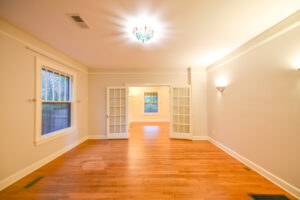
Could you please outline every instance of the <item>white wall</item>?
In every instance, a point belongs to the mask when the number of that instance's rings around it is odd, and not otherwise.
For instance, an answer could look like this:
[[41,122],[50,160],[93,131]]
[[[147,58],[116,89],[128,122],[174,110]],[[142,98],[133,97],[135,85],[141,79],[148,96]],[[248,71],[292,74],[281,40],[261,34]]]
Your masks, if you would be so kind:
[[[158,87],[130,87],[131,94],[129,97],[129,121],[132,122],[137,122],[158,121],[169,121],[170,119],[170,101],[169,97],[170,93],[170,87],[168,86],[160,86]],[[144,113],[144,93],[146,92],[157,92],[158,94],[158,113]]]
[[[4,21],[0,20],[0,89],[1,93],[0,104],[0,170],[0,188],[7,183],[4,180],[31,165],[74,143],[87,136],[88,132],[88,74],[85,72],[88,68],[28,34],[13,26]],[[35,110],[35,103],[28,100],[35,98],[35,56],[40,56],[25,48],[26,45],[33,46],[56,57],[62,61],[79,68],[80,70],[77,74],[78,81],[77,96],[81,103],[76,104],[78,116],[78,131],[38,146],[34,146]]]
[[[300,73],[293,64],[296,58],[300,59],[300,12],[291,18],[274,27],[239,49],[230,57],[209,69],[207,77],[208,128],[210,137],[266,170],[278,177],[277,181],[296,195],[300,196],[300,119]],[[215,87],[215,83],[221,75],[228,79],[228,85],[224,92],[223,96],[219,95]]]

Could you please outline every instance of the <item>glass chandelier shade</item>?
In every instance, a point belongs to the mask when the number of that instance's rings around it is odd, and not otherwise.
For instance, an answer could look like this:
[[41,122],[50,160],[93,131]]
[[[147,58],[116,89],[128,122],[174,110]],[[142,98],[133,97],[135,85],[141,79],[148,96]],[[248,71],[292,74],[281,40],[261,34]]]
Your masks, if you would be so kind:
[[150,27],[149,29],[146,25],[145,27],[136,27],[133,29],[133,33],[136,38],[143,43],[147,42],[148,41],[152,38],[153,38],[154,34],[154,32]]

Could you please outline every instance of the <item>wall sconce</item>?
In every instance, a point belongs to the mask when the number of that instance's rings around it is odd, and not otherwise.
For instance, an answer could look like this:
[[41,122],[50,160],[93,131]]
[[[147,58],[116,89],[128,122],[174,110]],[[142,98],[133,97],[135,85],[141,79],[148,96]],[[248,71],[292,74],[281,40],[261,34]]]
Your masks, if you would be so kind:
[[220,92],[218,93],[222,93],[225,89],[227,85],[227,81],[225,77],[219,77],[216,82],[216,89]]
[[227,87],[223,86],[216,86],[216,88],[221,94],[225,89]]
[[300,70],[300,57],[299,59],[300,56],[298,56],[298,58],[294,60],[293,64],[296,68],[299,72]]

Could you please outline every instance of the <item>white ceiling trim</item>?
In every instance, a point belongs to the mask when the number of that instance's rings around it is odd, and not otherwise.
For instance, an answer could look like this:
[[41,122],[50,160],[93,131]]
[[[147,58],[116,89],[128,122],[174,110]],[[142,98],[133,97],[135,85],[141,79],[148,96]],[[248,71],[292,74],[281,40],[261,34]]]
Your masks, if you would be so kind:
[[300,25],[300,10],[298,10],[298,11],[288,17],[257,36],[251,40],[247,42],[230,53],[216,62],[211,65],[207,67],[207,72],[210,72],[225,65],[226,64],[234,60],[250,51],[251,51],[276,38],[296,28]]
[[0,30],[0,34],[1,34],[22,44],[23,44],[26,49],[31,51],[37,54],[52,60],[53,61],[63,65],[69,68],[71,68],[77,71],[82,71],[80,72],[88,73],[88,71],[81,68],[77,67],[70,63],[69,63],[58,57],[37,47],[15,36],[9,33],[2,30]]

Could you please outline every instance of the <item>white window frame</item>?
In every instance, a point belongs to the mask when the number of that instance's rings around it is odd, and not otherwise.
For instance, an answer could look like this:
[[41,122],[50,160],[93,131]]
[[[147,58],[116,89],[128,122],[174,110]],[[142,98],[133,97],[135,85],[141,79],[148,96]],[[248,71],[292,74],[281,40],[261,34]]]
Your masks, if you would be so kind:
[[[143,96],[143,100],[144,106],[143,113],[146,115],[156,115],[160,113],[160,100],[159,91],[145,91]],[[145,99],[145,93],[157,93],[158,99],[157,103],[158,109],[158,111],[154,113],[149,113],[145,112],[145,102],[146,104]]]
[[[76,100],[76,72],[67,67],[57,63],[51,61],[44,58],[36,57],[36,109],[35,132],[35,145],[39,145],[50,141],[76,131],[77,130],[76,117],[76,108],[75,104]],[[46,69],[60,74],[64,74],[70,77],[70,92],[71,112],[71,127],[70,127],[42,135],[42,69]]]

